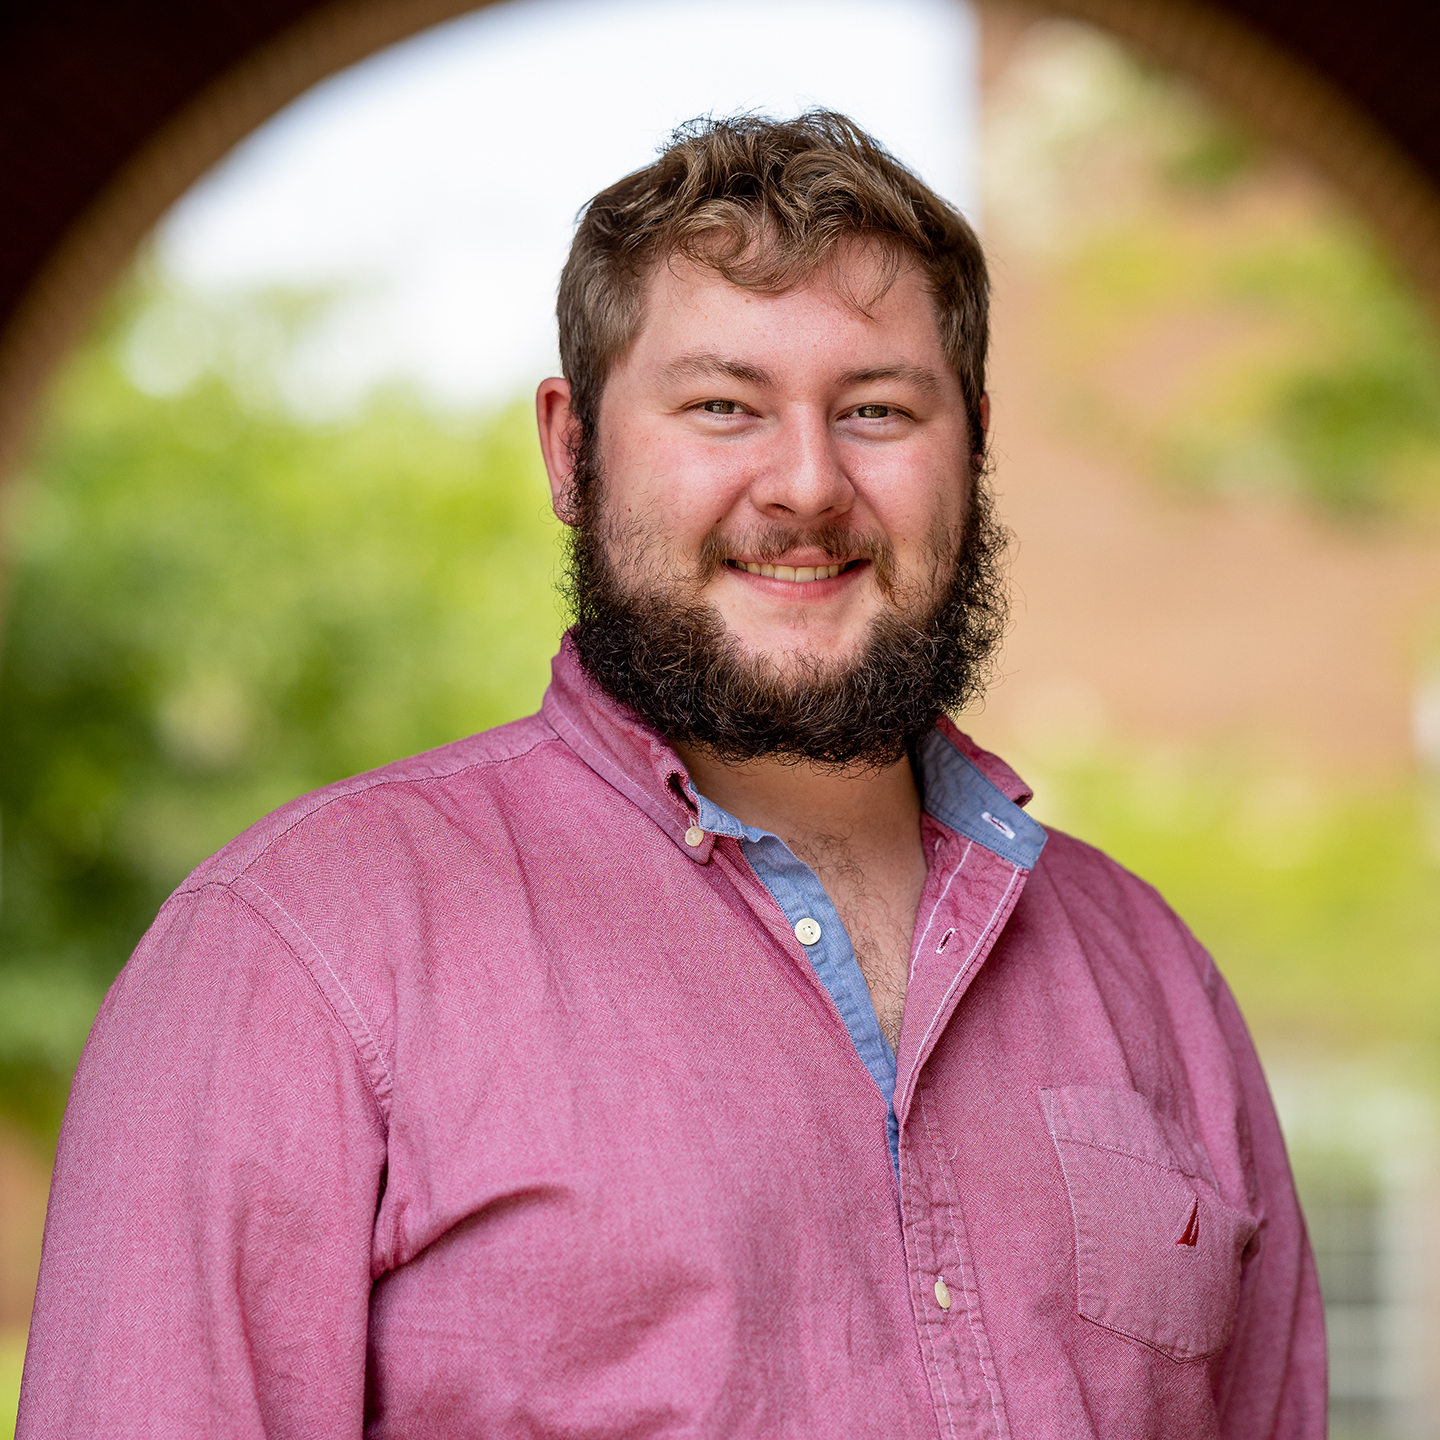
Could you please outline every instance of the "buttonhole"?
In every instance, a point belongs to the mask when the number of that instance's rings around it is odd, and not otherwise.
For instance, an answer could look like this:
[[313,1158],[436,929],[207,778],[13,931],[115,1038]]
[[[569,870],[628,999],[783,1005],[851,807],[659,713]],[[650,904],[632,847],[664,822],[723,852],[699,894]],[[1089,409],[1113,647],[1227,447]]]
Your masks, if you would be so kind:
[[982,811],[981,818],[997,829],[1008,839],[1015,839],[1015,832],[1010,826],[987,811]]
[[936,952],[937,954],[943,952],[955,932],[954,927],[946,930],[939,943]]

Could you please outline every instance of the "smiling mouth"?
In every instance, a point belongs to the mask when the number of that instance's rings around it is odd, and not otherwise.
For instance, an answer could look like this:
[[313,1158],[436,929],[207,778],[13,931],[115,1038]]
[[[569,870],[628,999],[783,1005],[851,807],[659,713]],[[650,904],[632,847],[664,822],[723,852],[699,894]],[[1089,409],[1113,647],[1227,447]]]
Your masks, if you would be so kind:
[[800,584],[836,577],[863,563],[863,560],[854,560],[840,564],[795,567],[730,559],[726,562],[731,568],[755,575]]

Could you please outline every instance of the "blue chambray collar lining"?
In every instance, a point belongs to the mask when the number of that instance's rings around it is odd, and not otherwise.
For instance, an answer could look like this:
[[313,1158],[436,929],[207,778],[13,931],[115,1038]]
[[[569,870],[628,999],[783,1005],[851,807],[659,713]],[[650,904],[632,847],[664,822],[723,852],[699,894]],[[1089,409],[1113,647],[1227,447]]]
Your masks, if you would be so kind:
[[1048,836],[1043,827],[998,788],[938,729],[931,731],[920,744],[919,757],[924,789],[924,809],[945,825],[1025,871],[1033,870]]
[[[923,807],[938,821],[1026,872],[1033,869],[1048,837],[1044,829],[988,779],[939,729],[931,731],[920,745],[918,753],[924,791]],[[686,790],[696,807],[696,823],[708,834],[757,842],[770,832],[746,825],[701,794],[687,778]]]

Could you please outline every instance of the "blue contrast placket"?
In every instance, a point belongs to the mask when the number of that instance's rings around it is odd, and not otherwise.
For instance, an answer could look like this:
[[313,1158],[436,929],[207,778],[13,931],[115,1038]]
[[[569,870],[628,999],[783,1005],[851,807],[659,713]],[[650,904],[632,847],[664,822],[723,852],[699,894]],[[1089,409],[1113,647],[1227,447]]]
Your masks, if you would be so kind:
[[[898,1176],[898,1126],[894,1108],[896,1057],[882,1031],[848,932],[815,873],[775,833],[746,825],[692,788],[699,826],[709,833],[738,840],[751,867],[775,900],[802,944],[817,976],[833,1000],[859,1056],[887,1104],[887,1145]],[[937,729],[920,744],[917,754],[925,811],[942,824],[1027,870],[1032,869],[1046,840],[1045,830],[1002,792]]]

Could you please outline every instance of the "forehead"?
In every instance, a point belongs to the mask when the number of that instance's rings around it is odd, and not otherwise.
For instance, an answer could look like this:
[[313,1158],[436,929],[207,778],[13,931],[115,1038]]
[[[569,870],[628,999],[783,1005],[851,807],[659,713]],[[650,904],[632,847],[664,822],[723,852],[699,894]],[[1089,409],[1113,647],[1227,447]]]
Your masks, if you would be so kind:
[[830,367],[849,372],[870,367],[905,365],[948,373],[934,300],[919,264],[907,257],[897,265],[875,247],[853,244],[839,251],[833,261],[783,292],[771,294],[739,287],[707,268],[679,256],[656,265],[644,288],[641,326],[621,367],[673,367],[684,355],[720,355],[739,361],[750,359],[769,373]]

